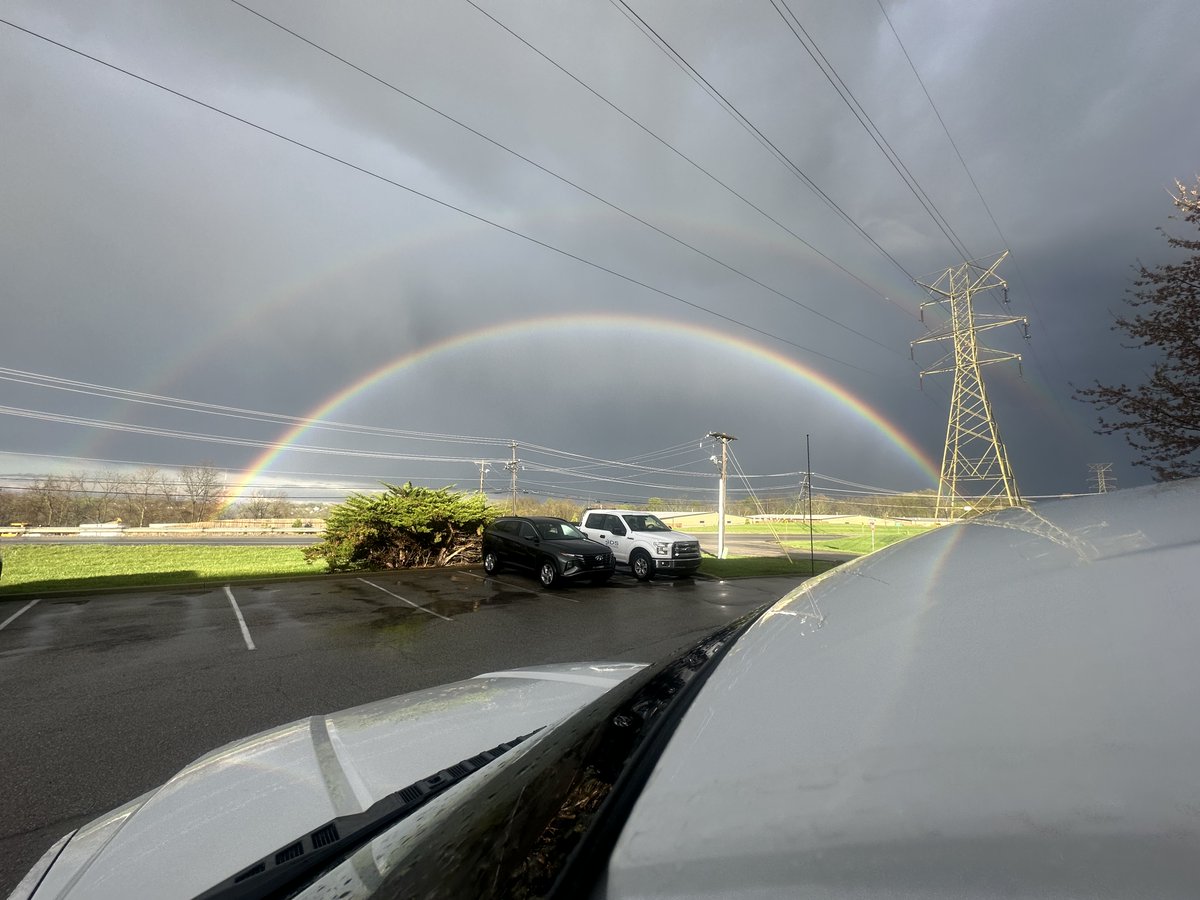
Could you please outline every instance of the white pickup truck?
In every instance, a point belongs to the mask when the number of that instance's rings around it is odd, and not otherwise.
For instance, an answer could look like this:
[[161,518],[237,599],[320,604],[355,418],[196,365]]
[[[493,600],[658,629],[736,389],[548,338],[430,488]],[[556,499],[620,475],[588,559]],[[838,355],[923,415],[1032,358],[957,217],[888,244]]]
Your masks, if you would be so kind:
[[689,575],[695,572],[701,561],[700,542],[692,535],[675,531],[651,513],[619,509],[591,509],[584,512],[579,526],[588,538],[605,544],[612,549],[617,565],[627,567],[639,581],[648,581],[659,571],[677,575]]

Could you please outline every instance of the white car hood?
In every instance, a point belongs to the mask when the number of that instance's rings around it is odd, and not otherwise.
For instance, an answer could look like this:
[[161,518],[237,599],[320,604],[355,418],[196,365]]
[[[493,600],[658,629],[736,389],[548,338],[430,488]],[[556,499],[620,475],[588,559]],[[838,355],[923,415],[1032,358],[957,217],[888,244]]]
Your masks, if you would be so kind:
[[12,894],[13,898],[152,898],[193,897],[337,816],[359,813],[387,795],[483,751],[562,720],[644,667],[629,663],[581,663],[490,673],[475,678],[281,726],[218,748],[187,766],[160,787],[88,824],[55,845]]
[[865,558],[804,585],[770,609],[737,641],[695,698],[640,794],[610,858],[604,897],[649,898],[1181,897],[1200,895],[1200,479],[1011,511],[941,528]]

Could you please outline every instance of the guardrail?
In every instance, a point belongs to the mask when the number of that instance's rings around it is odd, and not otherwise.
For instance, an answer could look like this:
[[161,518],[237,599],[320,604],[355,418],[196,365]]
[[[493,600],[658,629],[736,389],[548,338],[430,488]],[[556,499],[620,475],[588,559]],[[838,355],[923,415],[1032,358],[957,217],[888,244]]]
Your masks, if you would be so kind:
[[167,535],[319,535],[324,533],[324,526],[278,526],[272,525],[256,526],[241,525],[235,526],[219,526],[182,523],[172,523],[139,527],[129,527],[107,524],[88,524],[77,526],[0,526],[0,537],[39,536],[79,536],[102,537]]

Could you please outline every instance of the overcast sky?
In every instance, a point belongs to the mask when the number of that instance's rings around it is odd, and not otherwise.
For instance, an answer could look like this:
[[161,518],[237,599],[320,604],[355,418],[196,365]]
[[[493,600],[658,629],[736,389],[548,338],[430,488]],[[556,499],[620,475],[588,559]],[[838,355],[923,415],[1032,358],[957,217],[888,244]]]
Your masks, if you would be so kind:
[[[1030,318],[1031,343],[1014,327],[987,332],[987,343],[1025,358],[984,372],[1020,490],[1031,495],[1087,490],[1090,463],[1112,463],[1121,487],[1148,481],[1120,440],[1093,435],[1094,411],[1071,399],[1071,384],[1139,380],[1147,362],[1110,330],[1137,263],[1171,258],[1156,226],[1167,226],[1174,179],[1192,182],[1200,171],[1200,56],[1194,49],[1195,2],[854,0],[844,2],[663,0],[460,0],[343,4],[271,0],[164,3],[159,0],[0,0],[0,230],[0,475],[208,462],[299,498],[319,483],[368,486],[380,480],[477,487],[482,459],[489,491],[509,485],[503,463],[517,442],[523,490],[629,501],[713,487],[711,431],[729,432],[742,482],[766,496],[797,491],[809,435],[818,487],[932,488],[946,431],[950,376],[918,377],[940,351],[909,344],[927,332],[917,316],[925,292],[914,284],[972,256],[1010,255],[998,271],[1009,283],[1010,314]],[[978,298],[980,311],[1001,314],[999,292]],[[296,433],[289,416],[333,423]],[[860,104],[860,122],[830,80]],[[272,444],[292,446],[261,467]]]

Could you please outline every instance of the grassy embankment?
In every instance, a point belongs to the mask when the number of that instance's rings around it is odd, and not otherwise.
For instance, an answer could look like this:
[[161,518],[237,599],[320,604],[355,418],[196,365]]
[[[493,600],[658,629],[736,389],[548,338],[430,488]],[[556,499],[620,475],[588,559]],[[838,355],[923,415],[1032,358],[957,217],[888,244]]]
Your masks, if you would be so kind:
[[307,564],[299,547],[144,545],[49,544],[43,546],[5,545],[3,575],[0,581],[0,598],[8,594],[177,585],[204,582],[303,576],[326,572],[324,564]]

